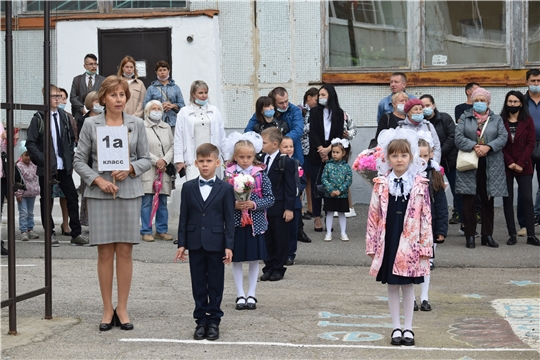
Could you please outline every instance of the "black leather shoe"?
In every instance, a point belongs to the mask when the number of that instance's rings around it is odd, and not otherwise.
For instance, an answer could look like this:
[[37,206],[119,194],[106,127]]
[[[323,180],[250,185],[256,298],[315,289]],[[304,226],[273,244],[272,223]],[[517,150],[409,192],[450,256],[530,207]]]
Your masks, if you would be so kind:
[[248,296],[248,299],[253,299],[254,302],[246,302],[246,304],[245,308],[249,310],[255,310],[257,308],[256,303],[257,303],[257,299],[256,298],[252,296]]
[[[391,345],[401,345],[402,341],[402,333],[401,329],[397,328],[393,330],[391,336]],[[395,332],[397,336],[393,336]]]
[[206,339],[211,341],[219,339],[219,326],[216,324],[212,323],[207,326],[206,333]]
[[202,340],[206,338],[206,326],[204,325],[197,325],[196,329],[193,336],[195,340]]
[[271,272],[265,272],[267,273],[263,273],[263,274],[260,278],[261,281],[268,281],[270,278],[272,274]]
[[486,245],[489,247],[498,248],[499,246],[499,244],[495,242],[491,235],[482,235],[481,240],[481,245]]
[[[414,334],[412,330],[405,330],[401,333],[403,333],[401,344],[405,346],[411,346],[415,345],[414,336]],[[408,333],[412,334],[413,337],[411,337],[407,336],[407,332]]]
[[540,240],[535,236],[529,236],[527,237],[527,241],[526,243],[530,245],[540,246]]
[[311,220],[312,218],[312,213],[310,212],[306,212],[302,215],[302,219],[307,220]]
[[269,279],[271,281],[279,281],[283,279],[283,275],[278,273],[272,273],[272,274]]
[[116,312],[114,312],[112,317],[110,323],[100,323],[99,327],[99,331],[107,331],[111,330],[113,326],[115,323],[115,318]]
[[[235,301],[236,303],[236,307],[235,305],[236,310],[242,310],[246,309],[246,298],[243,296],[239,297],[237,297]],[[239,303],[239,300],[243,300],[241,301]]]
[[421,311],[430,311],[432,310],[431,306],[427,300],[423,300],[425,301],[422,301],[420,308]]
[[114,312],[114,316],[113,318],[115,322],[115,326],[120,327],[121,330],[127,330],[125,331],[133,330],[134,328],[133,324],[130,322],[125,323],[121,323],[115,309]]
[[297,237],[298,241],[306,243],[311,243],[312,241],[308,236],[303,230],[299,230],[298,232],[298,236]]
[[515,245],[517,242],[516,236],[514,235],[513,235],[507,240],[506,244],[509,245]]
[[416,311],[420,310],[419,309],[418,305],[417,304],[416,300],[414,300],[414,306],[413,310]]
[[4,241],[2,241],[1,244],[1,255],[7,255],[9,254],[8,250],[4,247]]
[[292,258],[288,258],[286,262],[287,267],[288,266],[290,266],[294,265],[294,260]]
[[475,237],[473,236],[466,236],[466,247],[469,248],[475,248]]

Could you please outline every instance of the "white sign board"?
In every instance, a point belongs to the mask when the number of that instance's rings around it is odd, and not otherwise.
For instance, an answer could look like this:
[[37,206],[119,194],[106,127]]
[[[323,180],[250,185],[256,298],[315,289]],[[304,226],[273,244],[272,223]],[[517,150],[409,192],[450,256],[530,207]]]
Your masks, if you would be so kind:
[[129,170],[129,153],[128,130],[126,126],[114,126],[110,127],[106,126],[96,127],[97,135],[97,147],[98,169],[100,171]]
[[136,65],[137,73],[139,78],[145,78],[146,76],[146,61],[144,60],[138,60],[137,62],[136,60]]
[[432,65],[435,66],[446,66],[447,64],[447,58],[449,58],[445,55],[433,55],[432,58]]

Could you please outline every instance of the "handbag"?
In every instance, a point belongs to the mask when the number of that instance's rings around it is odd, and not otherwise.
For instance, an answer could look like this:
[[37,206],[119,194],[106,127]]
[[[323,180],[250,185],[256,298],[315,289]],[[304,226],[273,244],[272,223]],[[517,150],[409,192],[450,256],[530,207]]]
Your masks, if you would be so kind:
[[[318,184],[316,185],[315,198],[318,199],[323,199],[325,194],[325,190],[324,185],[320,184]],[[320,177],[322,168],[323,168],[323,164],[321,163],[315,182],[317,183],[317,182]]]
[[[462,172],[472,170],[478,168],[478,157],[475,151],[473,150],[469,152],[464,151],[459,149],[458,153],[456,165],[456,169]],[[480,139],[482,137],[487,126],[489,121],[489,117],[481,130]]]
[[539,162],[540,160],[540,140],[537,140],[532,154],[532,160],[536,162]]

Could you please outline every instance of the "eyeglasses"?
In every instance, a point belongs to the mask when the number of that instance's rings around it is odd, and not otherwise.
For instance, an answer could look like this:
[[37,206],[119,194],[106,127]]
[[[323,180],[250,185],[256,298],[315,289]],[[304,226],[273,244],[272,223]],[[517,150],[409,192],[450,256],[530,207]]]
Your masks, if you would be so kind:
[[519,104],[522,102],[519,100],[507,100],[507,104]]
[[62,95],[54,94],[55,95],[51,95],[50,94],[51,98],[56,99],[62,99]]
[[98,64],[97,62],[95,63],[87,63],[84,65],[93,67],[96,66],[97,68]]

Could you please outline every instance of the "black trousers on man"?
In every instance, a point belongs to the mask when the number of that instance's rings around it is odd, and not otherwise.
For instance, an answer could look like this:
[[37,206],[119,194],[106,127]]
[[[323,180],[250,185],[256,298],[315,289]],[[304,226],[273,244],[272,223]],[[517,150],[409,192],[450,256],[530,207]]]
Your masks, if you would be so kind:
[[[80,235],[82,231],[79,218],[78,194],[73,181],[72,175],[65,170],[58,170],[58,171],[55,177],[67,201],[69,221],[69,226],[71,230],[71,237],[74,238]],[[54,222],[52,217],[52,213],[45,215],[45,203],[44,199],[45,185],[45,181],[43,176],[39,176],[40,194],[40,202],[41,218],[44,229],[45,227],[46,221],[50,221],[52,230],[54,230]],[[52,206],[53,200],[52,196],[49,200]]]
[[268,228],[265,234],[265,240],[267,252],[267,258],[265,261],[265,265],[262,269],[263,273],[277,273],[283,276],[287,270],[284,266],[287,260],[289,247],[290,230],[291,222],[285,222],[285,219],[281,216],[268,216]]

